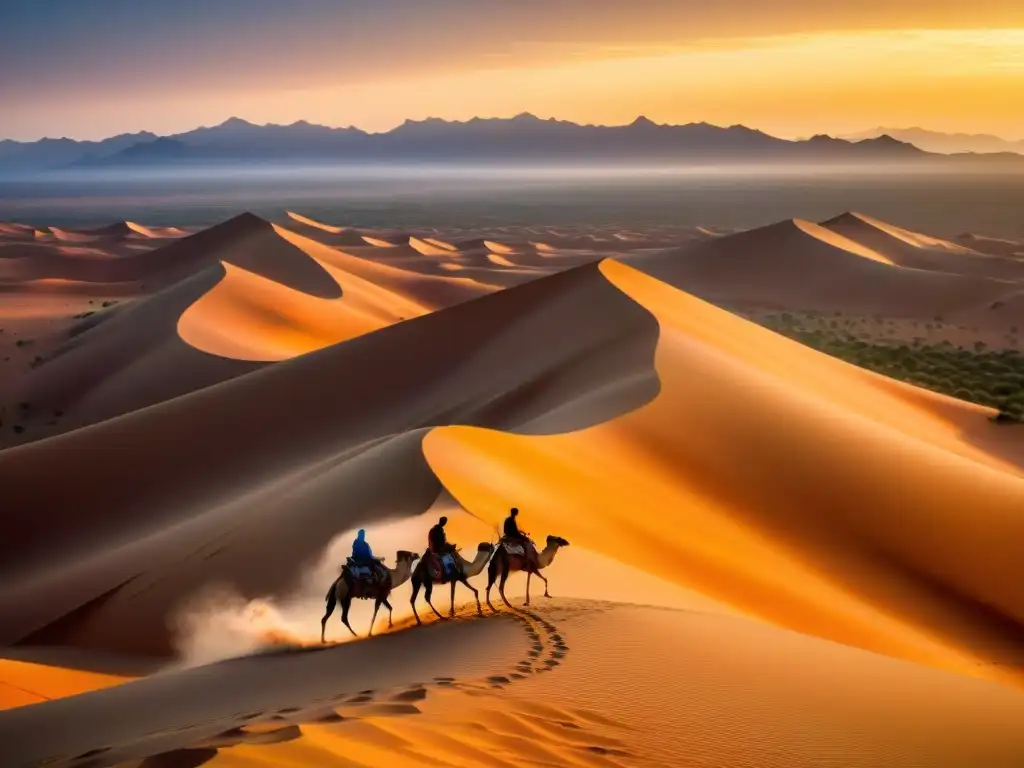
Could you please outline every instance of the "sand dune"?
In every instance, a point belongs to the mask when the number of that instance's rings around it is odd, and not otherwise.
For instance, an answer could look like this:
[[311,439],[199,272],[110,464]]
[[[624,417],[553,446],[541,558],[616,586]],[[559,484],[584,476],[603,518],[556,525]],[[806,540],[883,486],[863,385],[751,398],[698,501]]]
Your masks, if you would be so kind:
[[366,235],[363,235],[362,239],[365,243],[375,247],[384,248],[389,248],[394,247],[399,244],[383,239]]
[[409,246],[421,254],[428,256],[450,256],[454,251],[454,247],[446,247],[440,246],[433,242],[413,237],[409,237]]
[[346,246],[365,246],[366,243],[358,229],[336,226],[323,223],[294,212],[286,211],[286,215],[295,222],[306,227],[313,233],[321,237],[328,235],[326,241],[333,245]]
[[[71,696],[81,693],[122,684],[132,679],[125,676],[95,673],[40,664],[4,659],[0,659],[0,710],[4,710]],[[5,740],[9,746],[11,740]]]
[[823,223],[825,227],[842,232],[852,239],[865,238],[873,238],[884,248],[896,241],[917,249],[927,249],[959,254],[971,253],[969,249],[951,242],[907,230],[856,212],[850,212]]
[[906,230],[860,214],[848,213],[823,223],[822,226],[885,255],[890,261],[903,267],[998,279],[1019,281],[1024,280],[1024,262],[983,254],[961,245]]
[[[592,424],[651,398],[655,384],[649,360],[656,329],[649,315],[605,281],[595,267],[587,267],[504,291],[381,330],[100,424],[0,453],[0,473],[15,510],[7,523],[18,535],[2,542],[0,605],[8,621],[0,643],[32,636],[34,642],[56,642],[134,651],[168,649],[167,613],[182,597],[209,581],[228,577],[246,594],[274,593],[293,577],[295,564],[310,560],[329,538],[358,521],[384,513],[416,514],[430,506],[439,487],[422,460],[416,428],[437,423],[476,423],[528,432],[571,429]],[[40,482],[41,473],[52,474],[55,452],[75,464],[54,494],[81,500],[56,530],[40,512],[64,507]],[[239,530],[235,521],[242,509],[262,511]],[[112,557],[102,543],[111,539],[128,542]],[[118,454],[117,463],[96,463],[94,455]],[[507,365],[529,349],[528,365]],[[282,402],[280,392],[302,393]],[[67,566],[54,571],[55,558]]]
[[385,288],[419,305],[433,309],[450,306],[493,292],[498,286],[460,275],[456,277],[440,276],[419,273],[393,266],[388,262],[379,262],[362,258],[334,249],[314,245],[310,247],[313,254],[324,263]]
[[33,240],[43,233],[33,227],[12,222],[0,222],[0,237],[5,239],[28,240]]
[[318,651],[283,653],[222,663],[195,674],[169,674],[0,715],[0,731],[16,764],[89,755],[104,762],[209,760],[211,766],[315,765],[322,766],[423,765],[521,765],[524,760],[549,766],[752,765],[817,766],[832,756],[853,767],[893,765],[1012,766],[1024,747],[1017,724],[1024,711],[1021,695],[994,685],[923,668],[738,619],[705,614],[562,600],[556,605],[501,618],[452,623]]
[[457,252],[458,248],[454,244],[435,238],[425,238],[422,239],[430,244],[447,251]]
[[[27,402],[32,405],[22,422],[26,428],[24,437],[34,439],[107,419],[160,402],[252,370],[253,363],[211,355],[194,348],[179,337],[179,317],[221,282],[226,270],[218,264],[170,288],[132,304],[105,309],[72,324],[67,338],[47,353],[45,362],[26,373],[16,385],[10,402]],[[61,415],[55,424],[47,423],[55,412]]]
[[168,239],[181,237],[188,234],[185,230],[175,227],[151,227],[127,220],[91,230],[80,230],[78,233],[103,238],[134,238],[157,239]]
[[[631,415],[571,436],[526,437],[461,427],[434,430],[425,442],[426,457],[446,487],[468,511],[487,520],[517,501],[547,528],[595,550],[622,558],[784,626],[918,662],[1021,684],[1024,657],[1016,641],[1024,605],[1011,575],[1016,567],[1013,542],[1024,534],[1017,510],[1024,490],[1014,456],[1000,457],[985,450],[986,433],[1000,429],[985,420],[983,410],[886,380],[795,344],[612,262],[602,262],[602,273],[659,318],[661,332],[656,363],[663,391],[654,402]],[[975,499],[986,498],[985,525],[979,527]],[[939,519],[944,535],[940,542],[932,534]]]
[[676,250],[632,255],[629,263],[654,277],[706,299],[736,306],[753,306],[902,317],[929,318],[988,305],[1016,289],[1012,283],[985,277],[901,268],[879,252],[822,226],[796,220],[696,243]]
[[[820,225],[796,220],[738,234],[544,229],[355,232],[289,213],[296,230],[246,215],[172,243],[127,223],[91,241],[25,239],[27,228],[0,229],[7,246],[32,247],[54,275],[42,280],[21,263],[0,289],[0,320],[21,334],[47,328],[43,363],[2,383],[37,441],[0,451],[6,527],[0,546],[0,643],[18,649],[0,663],[0,737],[13,764],[94,765],[637,765],[1015,765],[1024,750],[1019,723],[1024,711],[1024,597],[1016,587],[1024,525],[1024,444],[986,409],[904,385],[815,352],[704,301],[918,317],[946,313],[995,326],[1024,311],[1024,288],[1003,273],[1011,262],[851,213]],[[558,533],[573,544],[548,571],[553,598],[519,611],[408,629],[408,585],[395,596],[396,630],[370,641],[315,648],[322,594],[355,527],[368,527],[379,555],[421,546],[426,527],[440,514],[451,516],[450,536],[467,548],[488,540],[512,504],[537,537]],[[84,295],[119,288],[143,295],[83,314]],[[127,655],[149,654],[171,666],[137,680]],[[96,263],[85,281],[66,262]],[[597,245],[628,259],[595,261]],[[265,645],[271,652],[207,663]],[[98,653],[124,664],[80,665]],[[114,251],[118,237],[146,252]],[[521,594],[525,578],[515,573],[509,595]]]
[[988,237],[975,234],[963,234],[957,238],[964,246],[976,251],[993,255],[1004,256],[1014,256],[1019,257],[1024,256],[1024,242],[1017,240],[1012,240]]
[[332,300],[313,297],[229,264],[225,264],[226,274],[218,284],[194,303],[182,314],[177,326],[180,337],[188,344],[207,353],[233,359],[257,361],[273,361],[291,358],[425,313],[425,307],[366,280],[324,265],[343,289],[343,298]]

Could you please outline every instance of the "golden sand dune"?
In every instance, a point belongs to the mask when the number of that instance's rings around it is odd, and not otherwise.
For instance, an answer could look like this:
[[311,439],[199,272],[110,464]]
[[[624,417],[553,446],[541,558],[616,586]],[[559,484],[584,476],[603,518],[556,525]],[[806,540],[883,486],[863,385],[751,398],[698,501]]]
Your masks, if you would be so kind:
[[517,249],[506,244],[485,239],[483,242],[484,247],[493,253],[501,255],[511,255],[515,253]]
[[903,229],[857,213],[846,213],[834,219],[824,222],[822,226],[885,255],[892,262],[904,267],[1006,280],[1024,281],[1024,262],[996,257],[973,250],[965,246]]
[[[0,661],[0,738],[11,764],[170,765],[675,765],[1015,765],[1024,750],[1019,723],[1024,711],[1024,597],[1017,586],[1024,527],[1024,443],[985,409],[894,382],[803,347],[615,260],[572,265],[595,256],[553,249],[468,247],[458,232],[399,245],[339,246],[328,226],[291,214],[304,234],[247,215],[147,253],[107,260],[150,286],[151,294],[75,321],[68,339],[19,382],[33,412],[64,414],[56,436],[0,451],[5,531],[0,543],[0,644],[51,653]],[[976,308],[1021,292],[1013,282],[899,266],[907,249],[975,259],[859,217],[847,234],[800,220],[631,258],[632,263],[701,294],[785,306],[876,307],[913,314]],[[395,595],[396,630],[367,642],[313,648],[325,582],[337,574],[338,536],[364,526],[390,563],[397,547],[421,548],[426,526],[440,514],[451,515],[450,535],[468,550],[487,540],[512,504],[538,539],[555,533],[573,544],[550,570],[552,601],[534,579],[532,609],[406,630],[408,585]],[[261,647],[274,651],[130,681],[129,666],[87,673],[66,653],[185,654],[192,665]],[[0,297],[0,316],[31,324],[66,300],[59,290],[36,299],[14,281]],[[495,229],[485,242],[521,242],[516,232]],[[618,248],[660,242],[629,232]],[[521,593],[524,577],[515,573],[509,595]],[[438,589],[433,603],[447,607],[448,589]],[[661,609],[608,601],[661,602]],[[249,645],[230,645],[239,630]]]
[[707,299],[732,305],[847,312],[923,319],[987,305],[1015,289],[1007,281],[981,276],[901,268],[884,254],[822,226],[795,220],[696,243],[674,250],[632,255],[628,263],[659,279]]
[[496,253],[489,253],[486,257],[489,263],[499,267],[510,267],[515,268],[517,265],[506,258]]
[[41,664],[5,659],[0,659],[0,710],[10,709],[49,700],[64,698],[88,691],[95,690],[122,684],[132,679],[126,676],[95,673]]
[[[435,424],[474,423],[527,432],[560,431],[591,425],[648,400],[658,388],[650,363],[657,327],[649,314],[613,287],[591,266],[539,280],[399,324],[93,426],[0,453],[0,477],[14,502],[8,526],[19,535],[0,541],[0,608],[7,617],[0,642],[66,643],[131,651],[168,651],[171,638],[166,616],[181,599],[209,582],[228,579],[246,594],[274,594],[293,578],[296,564],[313,560],[331,537],[355,522],[382,514],[416,514],[430,507],[440,487],[422,459],[419,428]],[[180,357],[193,349],[180,342],[167,348],[169,365],[132,364],[132,376],[118,377],[102,386],[122,388],[121,399],[104,398],[111,407],[136,394],[129,384],[145,379],[143,391],[174,386],[179,377],[218,373]],[[79,500],[56,528],[42,512],[66,507],[51,494]],[[71,462],[60,486],[45,487],[58,455]],[[119,461],[97,463],[93,457],[115,451]],[[108,553],[104,541],[126,542],[115,554]],[[243,362],[222,360],[232,375]]]
[[324,263],[389,290],[411,302],[432,309],[449,306],[488,294],[496,290],[497,286],[460,275],[454,277],[424,274],[392,266],[390,262],[367,259],[316,244],[308,245],[310,252]]
[[91,242],[99,239],[97,235],[52,227],[48,227],[47,230],[49,236],[56,240],[64,242]]
[[391,248],[399,244],[377,237],[372,237],[364,234],[362,238],[365,243],[378,248]]
[[[181,315],[220,283],[226,271],[219,264],[161,292],[137,301],[100,310],[98,303],[90,306],[90,316],[72,321],[57,345],[46,353],[45,363],[27,372],[15,385],[11,402],[29,402],[31,407],[22,422],[28,429],[24,436],[34,438],[101,421],[172,398],[252,370],[253,363],[210,355],[189,345],[179,337],[178,326]],[[60,413],[57,423],[49,424],[51,414]],[[85,287],[113,288],[108,284],[90,284]],[[70,290],[80,285],[64,284]]]
[[458,248],[453,244],[437,238],[432,238],[424,237],[423,240],[428,243],[441,249],[453,252],[457,252]]
[[153,227],[126,220],[95,229],[77,231],[81,234],[105,239],[112,238],[172,239],[185,236],[189,233],[181,228],[173,227]]
[[[434,430],[425,442],[426,456],[445,486],[466,509],[486,520],[518,501],[548,528],[590,548],[634,563],[784,626],[892,655],[979,676],[1024,683],[1024,658],[1013,629],[1024,617],[1024,600],[1015,586],[1015,542],[1024,536],[1024,519],[1015,512],[1024,501],[1019,468],[1009,459],[985,451],[986,433],[1001,429],[985,421],[983,410],[887,380],[807,349],[610,261],[601,264],[604,275],[658,318],[661,329],[656,365],[663,389],[656,400],[635,413],[576,434],[533,438],[464,427]],[[978,525],[976,499],[985,498],[985,525]]]
[[917,249],[927,249],[962,254],[972,252],[967,248],[948,241],[904,229],[856,212],[848,212],[822,224],[828,228],[848,234],[851,239],[864,238],[873,238],[884,248],[890,246],[894,240]]
[[257,361],[275,361],[293,357],[426,313],[427,308],[376,284],[322,264],[344,290],[342,299],[319,299],[226,263],[226,273],[222,281],[188,308],[181,316],[177,328],[182,340],[199,350],[226,358]]
[[315,236],[323,238],[332,245],[345,246],[363,246],[367,245],[360,231],[352,228],[329,225],[291,211],[286,211],[287,216],[294,222],[305,227],[309,232]]
[[[500,286],[461,276],[423,275],[346,254],[286,229],[247,215],[148,253],[114,259],[50,253],[0,261],[0,279],[7,268],[17,279],[4,289],[25,296],[37,294],[127,296],[168,284],[166,290],[97,315],[99,301],[86,307],[87,320],[64,323],[65,336],[57,328],[55,343],[35,346],[43,364],[9,386],[14,390],[8,403],[29,402],[34,406],[19,419],[26,432],[6,439],[15,442],[43,437],[151,405],[251,370],[251,363],[276,361],[301,354],[437,309],[494,292]],[[139,282],[105,282],[103,278],[135,276]],[[72,276],[40,279],[34,273]],[[27,248],[52,248],[28,243]]]
[[409,237],[409,246],[421,254],[428,256],[451,256],[454,251],[454,247],[444,247],[425,239],[424,240],[414,237]]
[[235,660],[202,669],[203,674],[167,674],[65,700],[11,711],[0,717],[0,734],[15,765],[50,759],[57,765],[72,764],[76,756],[124,766],[149,757],[157,765],[204,758],[210,766],[315,765],[329,767],[390,765],[515,766],[527,761],[548,766],[743,765],[817,766],[833,757],[854,768],[897,765],[1012,766],[1024,747],[1018,723],[1024,711],[1020,694],[992,684],[927,669],[743,620],[708,614],[559,599],[556,604],[503,617],[433,626],[324,650],[288,652]]

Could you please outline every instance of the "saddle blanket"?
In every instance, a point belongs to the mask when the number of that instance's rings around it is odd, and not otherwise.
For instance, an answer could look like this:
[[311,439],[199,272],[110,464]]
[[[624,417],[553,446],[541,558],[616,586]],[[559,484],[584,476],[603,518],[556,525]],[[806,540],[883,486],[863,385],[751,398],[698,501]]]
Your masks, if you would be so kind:
[[525,549],[523,545],[506,542],[503,545],[507,554],[514,555],[525,556]]
[[441,560],[443,572],[448,575],[453,575],[455,568],[455,560],[451,554],[445,553],[447,554],[442,555]]
[[369,580],[373,574],[369,566],[354,565],[349,568],[353,578],[359,579],[364,579]]

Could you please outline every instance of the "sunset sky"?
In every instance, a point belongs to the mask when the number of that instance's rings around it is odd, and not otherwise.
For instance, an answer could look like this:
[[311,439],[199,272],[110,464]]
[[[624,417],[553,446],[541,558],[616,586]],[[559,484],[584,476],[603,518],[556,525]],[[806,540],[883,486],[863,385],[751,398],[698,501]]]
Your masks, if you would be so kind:
[[1024,138],[1024,3],[1019,0],[864,0],[843,4],[807,0],[427,0],[5,0],[0,37],[0,137],[30,140],[46,135],[95,138],[144,129],[167,135],[237,115],[255,122],[289,123],[298,120],[384,131],[408,118],[536,115],[605,124],[628,123],[640,113],[658,122],[741,123],[783,136],[917,125],[938,130],[998,133],[1009,138]]

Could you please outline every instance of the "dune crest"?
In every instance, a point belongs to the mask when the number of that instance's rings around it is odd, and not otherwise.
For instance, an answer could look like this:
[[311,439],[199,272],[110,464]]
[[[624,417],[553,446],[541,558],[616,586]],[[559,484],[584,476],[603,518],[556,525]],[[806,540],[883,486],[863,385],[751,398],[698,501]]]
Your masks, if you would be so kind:
[[232,359],[265,362],[284,360],[423,314],[427,311],[423,306],[361,278],[325,264],[320,265],[336,279],[344,294],[340,299],[324,299],[313,297],[224,262],[225,275],[221,281],[189,307],[180,317],[176,328],[183,341],[206,353]]
[[453,248],[443,247],[428,239],[421,239],[414,237],[410,237],[408,242],[410,247],[422,255],[431,256],[439,256],[448,257],[452,256],[454,252]]
[[971,249],[948,241],[904,229],[856,212],[848,212],[822,225],[840,231],[844,230],[854,237],[853,233],[870,234],[873,229],[883,233],[900,242],[918,248],[941,250],[959,254],[972,253]]
[[[783,626],[901,658],[1024,686],[1024,657],[1009,627],[1024,620],[1024,600],[1013,585],[1014,543],[1024,537],[1024,522],[1015,511],[1024,501],[1020,470],[1008,460],[966,442],[963,429],[994,429],[982,409],[900,385],[800,346],[610,260],[600,266],[606,278],[657,317],[661,328],[656,364],[662,387],[658,398],[638,411],[578,433],[541,437],[519,436],[470,427],[436,428],[424,441],[425,456],[446,488],[467,510],[489,522],[513,504],[529,510],[535,525],[636,565]],[[975,499],[986,498],[985,526],[978,526]],[[928,533],[938,526],[946,533],[940,542]]]

